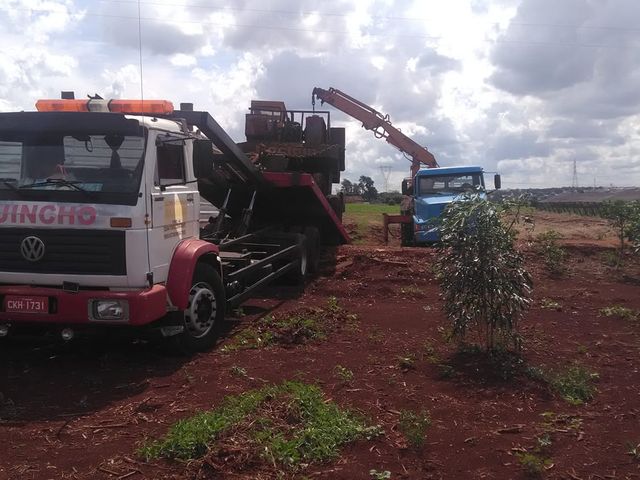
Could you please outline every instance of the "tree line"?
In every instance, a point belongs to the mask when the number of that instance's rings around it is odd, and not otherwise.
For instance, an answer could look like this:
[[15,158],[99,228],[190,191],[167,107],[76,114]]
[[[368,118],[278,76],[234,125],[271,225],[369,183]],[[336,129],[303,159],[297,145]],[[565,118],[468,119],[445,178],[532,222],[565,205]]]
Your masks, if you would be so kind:
[[359,178],[358,182],[353,182],[346,178],[341,181],[341,191],[346,195],[360,195],[364,201],[372,203],[384,203],[392,205],[395,204],[400,204],[402,197],[401,193],[397,191],[387,192],[379,192],[375,186],[374,181],[371,177],[362,175]]

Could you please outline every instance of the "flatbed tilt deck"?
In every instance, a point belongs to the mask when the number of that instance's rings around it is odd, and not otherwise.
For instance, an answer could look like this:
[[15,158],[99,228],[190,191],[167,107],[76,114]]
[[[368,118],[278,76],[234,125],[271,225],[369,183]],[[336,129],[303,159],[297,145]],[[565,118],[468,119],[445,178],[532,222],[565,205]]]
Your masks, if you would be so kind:
[[[321,246],[350,241],[339,218],[341,211],[315,180],[328,172],[334,181],[344,168],[344,134],[333,145],[326,127],[319,144],[316,136],[304,158],[261,152],[250,158],[207,112],[193,111],[190,104],[182,104],[179,111],[168,101],[77,100],[68,94],[60,100],[39,100],[36,112],[0,113],[0,337],[25,328],[55,330],[68,340],[84,327],[149,327],[165,336],[179,349],[190,353],[211,347],[226,312],[238,306],[259,289],[279,278],[298,283],[318,266]],[[200,197],[217,207],[218,215],[200,224]],[[254,121],[269,121],[270,114],[252,111],[246,121]],[[319,123],[316,114],[309,130],[297,123],[296,128],[309,136]],[[305,145],[305,134],[293,140]]]

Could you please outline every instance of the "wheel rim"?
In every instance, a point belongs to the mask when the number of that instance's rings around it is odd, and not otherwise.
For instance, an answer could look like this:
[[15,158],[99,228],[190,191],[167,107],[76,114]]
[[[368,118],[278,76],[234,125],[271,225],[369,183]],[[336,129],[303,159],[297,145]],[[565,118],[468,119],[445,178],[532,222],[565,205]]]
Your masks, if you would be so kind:
[[193,285],[189,293],[189,302],[185,314],[185,325],[191,336],[195,338],[200,338],[208,334],[214,326],[217,309],[216,299],[211,287],[202,281]]

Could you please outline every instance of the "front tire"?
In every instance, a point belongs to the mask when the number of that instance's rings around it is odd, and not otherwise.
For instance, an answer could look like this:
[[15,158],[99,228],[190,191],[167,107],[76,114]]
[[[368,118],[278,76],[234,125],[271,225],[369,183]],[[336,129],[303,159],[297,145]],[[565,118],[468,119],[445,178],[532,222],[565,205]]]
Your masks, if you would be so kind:
[[180,353],[191,354],[208,350],[215,344],[221,326],[224,320],[225,308],[225,293],[220,276],[214,267],[205,263],[197,263],[193,277],[187,307],[183,312],[184,330],[179,334],[171,338],[173,343],[172,347]]

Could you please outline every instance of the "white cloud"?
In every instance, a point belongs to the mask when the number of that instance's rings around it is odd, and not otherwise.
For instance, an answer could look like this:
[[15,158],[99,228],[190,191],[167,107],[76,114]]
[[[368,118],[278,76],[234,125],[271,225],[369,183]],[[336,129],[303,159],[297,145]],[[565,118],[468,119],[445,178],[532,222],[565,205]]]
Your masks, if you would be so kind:
[[[640,34],[632,21],[640,11],[636,0],[597,2],[582,0],[454,0],[433,3],[422,0],[338,0],[331,2],[272,0],[267,4],[224,0],[216,3],[195,0],[187,10],[174,1],[160,0],[142,7],[143,83],[145,96],[192,102],[197,108],[210,111],[235,139],[242,142],[244,114],[252,98],[283,99],[291,108],[309,108],[312,87],[336,87],[390,115],[391,119],[419,143],[428,147],[442,165],[481,163],[489,170],[502,169],[504,187],[532,184],[570,184],[572,160],[576,158],[580,175],[622,184],[640,181],[640,89]],[[78,98],[90,92],[112,97],[140,96],[140,76],[137,7],[136,3],[90,2],[83,0],[3,0],[0,7],[0,110],[30,109],[37,98],[58,95],[60,90],[76,89]],[[381,183],[380,165],[392,165],[391,181],[399,184],[410,165],[396,149],[361,128],[359,123],[332,109],[332,123],[347,125],[347,177],[354,179],[366,174]]]
[[191,55],[187,55],[180,53],[173,55],[170,59],[171,64],[178,67],[189,67],[197,65],[197,60],[195,56]]

